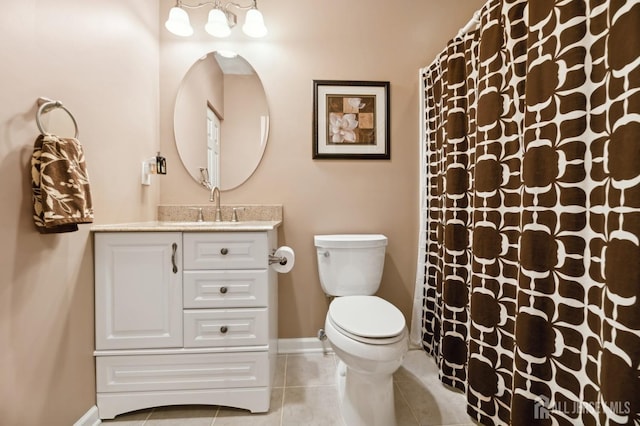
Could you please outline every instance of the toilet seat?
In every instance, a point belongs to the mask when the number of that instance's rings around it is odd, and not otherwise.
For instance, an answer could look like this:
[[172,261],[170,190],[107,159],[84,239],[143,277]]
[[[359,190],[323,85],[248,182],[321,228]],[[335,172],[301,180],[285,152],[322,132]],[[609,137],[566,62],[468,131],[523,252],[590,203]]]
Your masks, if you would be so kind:
[[404,337],[405,319],[401,312],[392,304],[376,296],[343,296],[333,300],[329,308],[328,318],[335,327],[343,334],[355,340],[365,343],[379,345],[395,343]]

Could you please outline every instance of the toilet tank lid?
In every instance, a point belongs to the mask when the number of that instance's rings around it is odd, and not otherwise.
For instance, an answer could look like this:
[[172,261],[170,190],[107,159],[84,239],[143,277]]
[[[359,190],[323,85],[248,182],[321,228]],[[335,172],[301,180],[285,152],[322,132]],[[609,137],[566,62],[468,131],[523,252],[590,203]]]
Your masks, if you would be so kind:
[[387,245],[388,238],[381,234],[335,234],[331,235],[314,235],[314,242],[316,247],[327,248],[349,248],[372,247],[383,247]]

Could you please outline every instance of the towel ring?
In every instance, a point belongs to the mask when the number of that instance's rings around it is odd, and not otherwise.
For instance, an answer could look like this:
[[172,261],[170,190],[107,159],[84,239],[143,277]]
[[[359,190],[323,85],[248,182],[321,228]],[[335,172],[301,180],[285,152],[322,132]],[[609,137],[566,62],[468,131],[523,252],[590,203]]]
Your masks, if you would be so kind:
[[44,98],[39,98],[38,103],[40,106],[36,114],[36,123],[39,130],[40,130],[41,134],[46,135],[50,133],[45,130],[41,122],[41,115],[50,111],[53,109],[59,108],[63,110],[68,114],[72,121],[75,129],[75,138],[78,138],[79,134],[78,126],[75,118],[71,112],[59,101],[55,101],[50,99]]

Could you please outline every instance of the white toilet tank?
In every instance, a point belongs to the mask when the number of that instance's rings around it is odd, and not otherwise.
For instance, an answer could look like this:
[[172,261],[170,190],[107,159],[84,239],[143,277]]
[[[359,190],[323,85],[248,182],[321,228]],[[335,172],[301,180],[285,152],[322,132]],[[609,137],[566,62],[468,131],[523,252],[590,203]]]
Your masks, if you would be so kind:
[[331,296],[372,295],[376,293],[380,285],[383,270],[385,253],[387,242],[387,237],[379,234],[341,234],[337,235],[314,235],[314,242],[316,247],[320,282],[325,293]]

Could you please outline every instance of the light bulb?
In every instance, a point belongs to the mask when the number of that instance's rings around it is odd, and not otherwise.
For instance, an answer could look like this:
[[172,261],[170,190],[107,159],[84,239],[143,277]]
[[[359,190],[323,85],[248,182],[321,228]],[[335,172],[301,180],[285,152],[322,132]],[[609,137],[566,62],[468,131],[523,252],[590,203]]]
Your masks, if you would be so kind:
[[193,29],[190,24],[188,15],[186,11],[179,7],[172,7],[169,13],[169,17],[165,23],[165,28],[172,33],[176,35],[185,37],[193,34]]
[[206,23],[205,27],[206,32],[215,37],[225,37],[229,36],[231,32],[226,15],[222,10],[218,9],[213,9],[209,12],[207,24]]
[[251,37],[257,38],[264,37],[268,33],[266,26],[264,25],[264,21],[262,13],[257,9],[254,8],[247,11],[245,18],[245,22],[242,28],[243,32],[247,35]]

